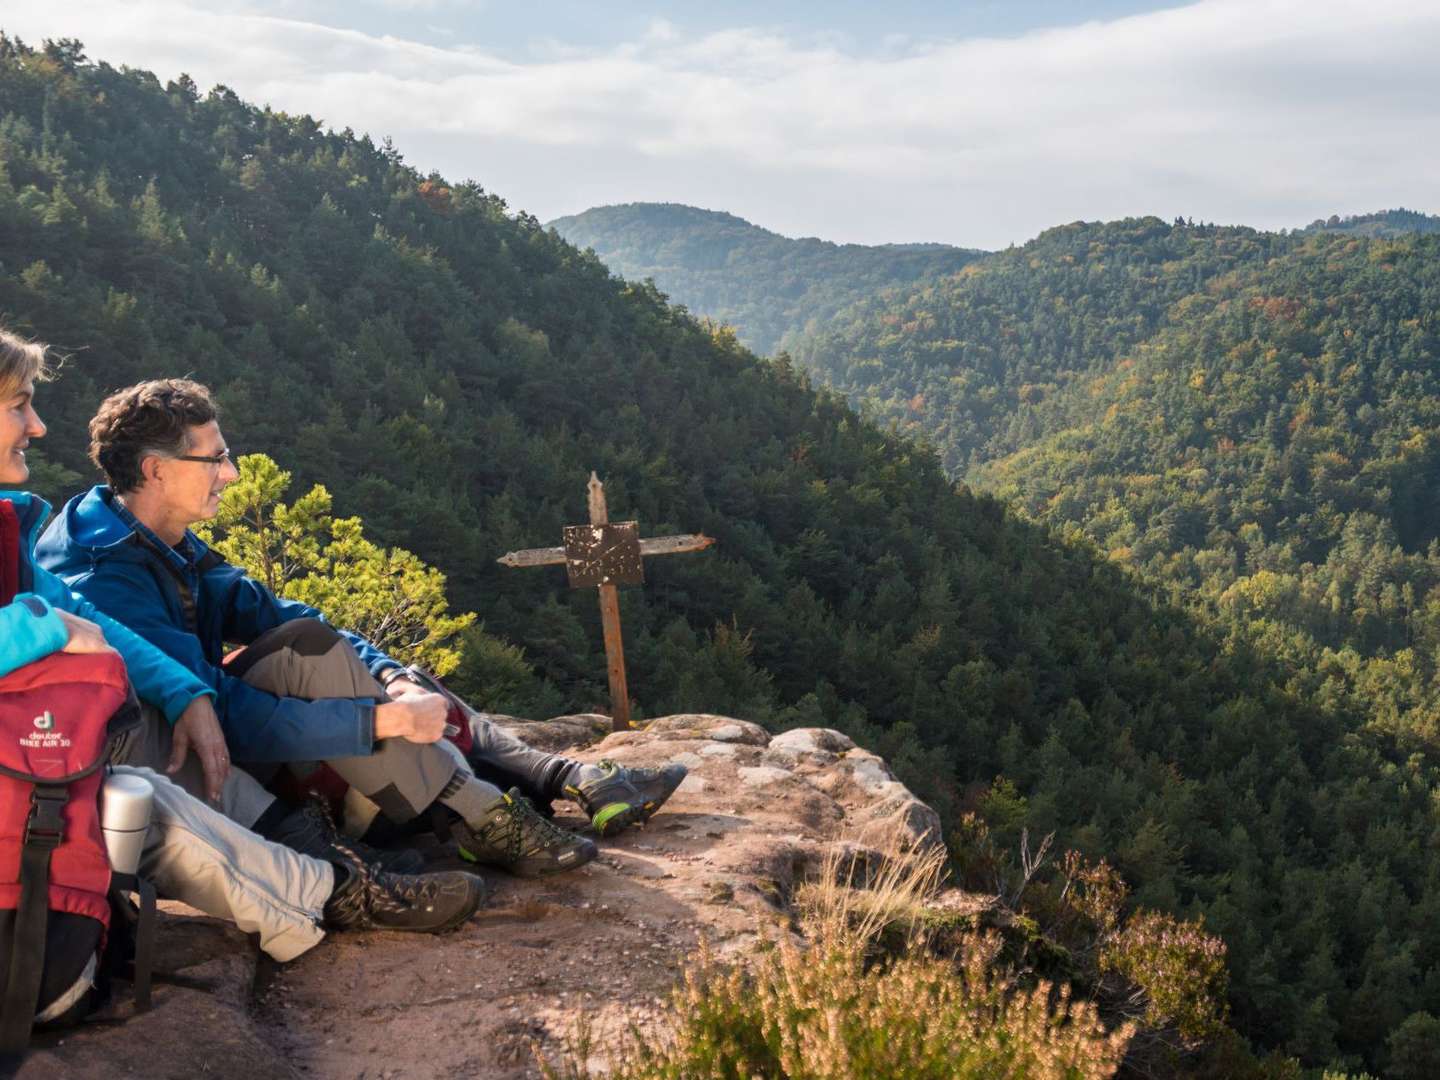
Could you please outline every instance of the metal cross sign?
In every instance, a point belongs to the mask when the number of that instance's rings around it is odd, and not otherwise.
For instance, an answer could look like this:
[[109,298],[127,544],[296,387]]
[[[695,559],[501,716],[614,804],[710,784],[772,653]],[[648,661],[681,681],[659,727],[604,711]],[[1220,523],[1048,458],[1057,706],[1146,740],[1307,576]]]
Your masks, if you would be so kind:
[[643,558],[650,556],[703,550],[714,544],[714,539],[699,533],[640,539],[637,522],[610,523],[602,484],[593,471],[587,484],[590,524],[564,527],[564,546],[510,552],[496,561],[510,568],[565,564],[572,588],[598,587],[613,716],[613,730],[624,730],[631,727],[628,688],[624,663],[618,600],[618,585],[643,584]]

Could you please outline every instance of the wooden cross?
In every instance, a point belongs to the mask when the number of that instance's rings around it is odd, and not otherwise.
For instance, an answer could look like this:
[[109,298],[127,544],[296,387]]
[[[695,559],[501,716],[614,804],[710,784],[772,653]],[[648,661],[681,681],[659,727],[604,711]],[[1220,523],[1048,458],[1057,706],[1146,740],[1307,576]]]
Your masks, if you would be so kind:
[[510,552],[496,561],[510,568],[565,564],[572,588],[598,586],[610,691],[612,699],[613,731],[631,728],[629,699],[622,644],[617,586],[643,583],[643,557],[703,550],[714,544],[714,539],[699,533],[640,539],[637,522],[610,523],[603,485],[593,470],[587,486],[590,524],[564,527],[565,546]]

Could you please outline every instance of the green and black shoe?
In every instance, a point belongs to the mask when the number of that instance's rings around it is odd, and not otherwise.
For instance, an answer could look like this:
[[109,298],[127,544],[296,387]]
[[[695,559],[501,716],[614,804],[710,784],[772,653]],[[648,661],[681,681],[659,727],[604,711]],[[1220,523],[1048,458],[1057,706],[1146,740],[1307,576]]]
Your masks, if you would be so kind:
[[602,760],[596,765],[583,765],[578,783],[565,785],[563,792],[583,809],[599,836],[611,836],[632,825],[642,823],[655,813],[675,791],[689,772],[684,765],[673,763],[659,768],[622,766],[610,760]]
[[598,852],[593,840],[573,834],[555,825],[539,813],[515,787],[487,808],[482,818],[475,822],[460,822],[456,828],[460,856],[471,861],[498,866],[522,877],[536,877],[575,869],[594,859]]

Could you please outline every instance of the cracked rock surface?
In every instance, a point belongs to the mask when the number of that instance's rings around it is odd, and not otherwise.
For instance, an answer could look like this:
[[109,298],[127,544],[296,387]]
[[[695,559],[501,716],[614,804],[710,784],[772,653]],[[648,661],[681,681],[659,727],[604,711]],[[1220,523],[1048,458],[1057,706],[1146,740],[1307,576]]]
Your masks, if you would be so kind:
[[[934,844],[940,837],[939,817],[895,779],[883,761],[838,732],[811,727],[773,736],[755,724],[715,715],[685,714],[654,719],[644,730],[605,735],[606,718],[585,715],[540,722],[493,718],[533,744],[591,762],[607,757],[633,766],[682,761],[691,773],[663,810],[643,826],[601,843],[601,857],[581,870],[540,880],[524,880],[485,870],[493,899],[467,925],[444,937],[392,933],[336,934],[297,961],[279,968],[262,961],[238,931],[173,910],[160,932],[161,968],[206,977],[213,991],[160,985],[154,1011],[121,1025],[74,1030],[31,1055],[21,1077],[145,1077],[484,1078],[512,1080],[540,1076],[532,1046],[555,1053],[578,1021],[588,1017],[599,1033],[633,1023],[645,1030],[662,1023],[668,989],[703,938],[718,955],[744,954],[766,933],[785,932],[790,923],[789,898],[796,883],[815,872],[835,844],[849,854]],[[572,804],[557,802],[557,823],[578,830],[586,824]],[[461,865],[446,848],[431,851],[435,867]]]

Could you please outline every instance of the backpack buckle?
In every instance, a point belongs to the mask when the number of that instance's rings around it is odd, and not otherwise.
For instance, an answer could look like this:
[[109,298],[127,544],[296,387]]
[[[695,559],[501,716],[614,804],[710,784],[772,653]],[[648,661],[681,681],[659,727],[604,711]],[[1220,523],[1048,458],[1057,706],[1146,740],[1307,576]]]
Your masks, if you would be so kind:
[[63,809],[68,801],[68,793],[64,787],[36,786],[32,791],[30,812],[27,817],[23,846],[54,850],[62,842],[64,831]]

